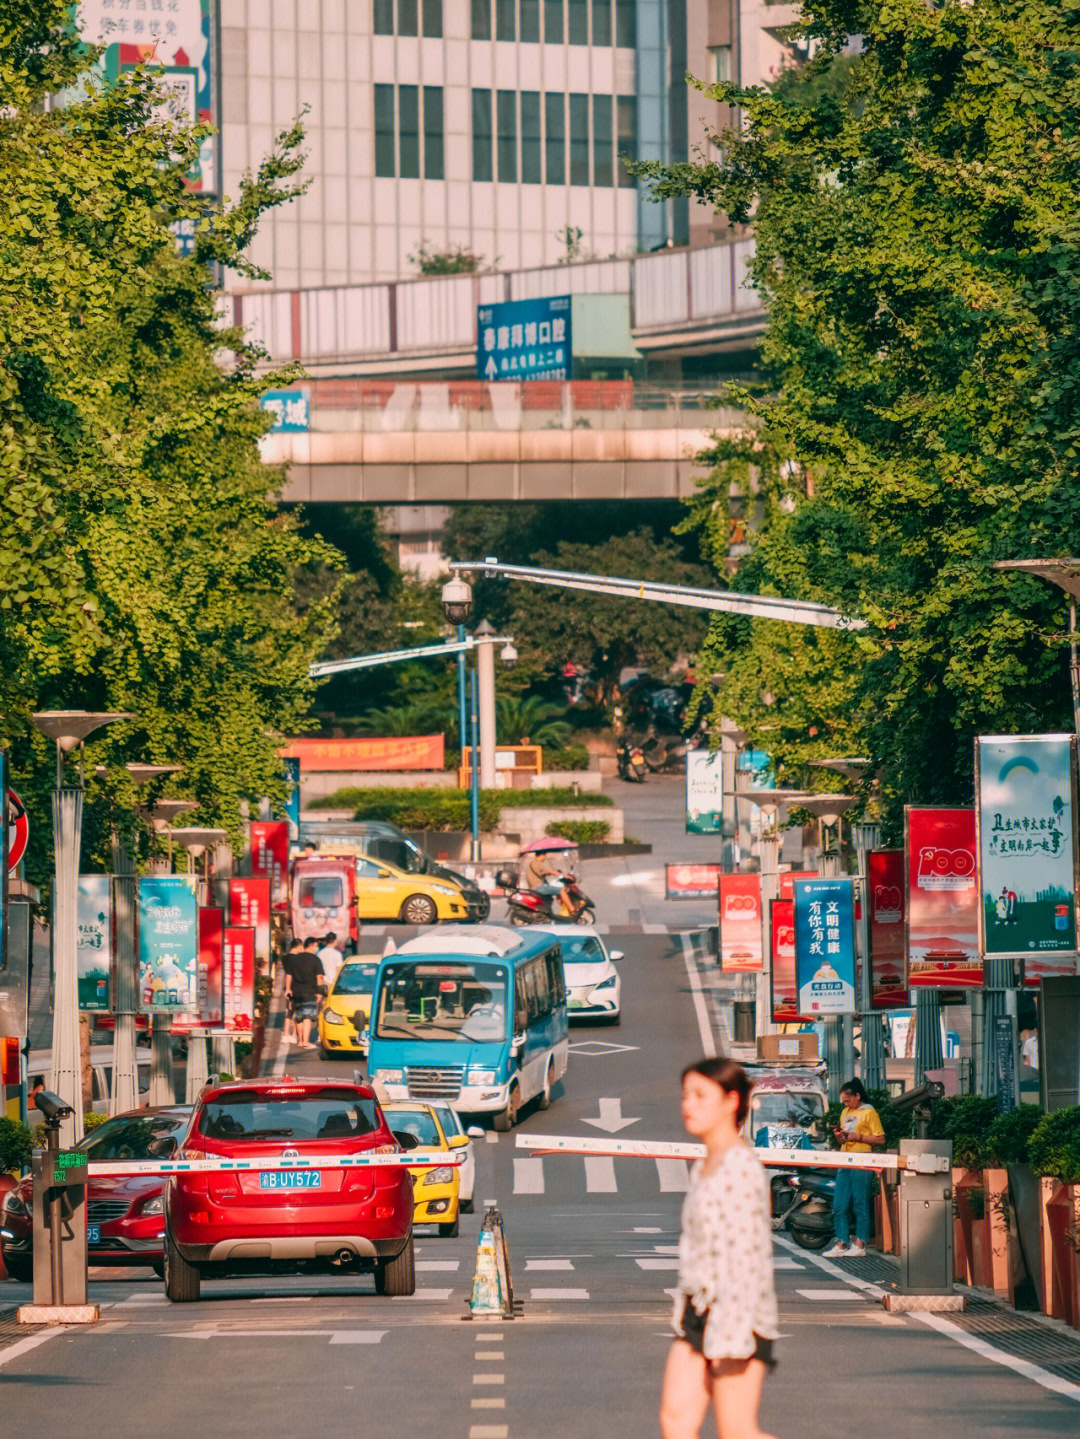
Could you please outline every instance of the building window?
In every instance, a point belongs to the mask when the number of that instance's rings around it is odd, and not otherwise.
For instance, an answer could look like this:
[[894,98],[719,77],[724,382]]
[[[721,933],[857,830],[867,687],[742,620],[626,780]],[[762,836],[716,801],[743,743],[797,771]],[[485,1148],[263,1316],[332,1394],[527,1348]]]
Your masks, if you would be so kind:
[[610,46],[612,42],[612,19],[611,0],[592,0],[592,45],[597,46]]
[[[376,35],[418,36],[419,32],[419,0],[373,0],[373,30]],[[425,36],[436,38],[442,37],[442,0],[422,0],[423,32]]]
[[564,0],[544,0],[544,42],[548,44],[562,44],[564,40]]
[[570,169],[570,184],[588,186],[590,182],[589,149],[589,95],[572,93],[569,96]]
[[518,177],[517,156],[517,92],[501,90],[497,92],[497,176],[500,183],[515,183]]
[[422,15],[424,36],[430,38],[441,38],[443,34],[442,0],[423,0]]
[[540,39],[540,0],[520,0],[519,20],[520,34],[521,43],[538,43]]
[[373,28],[376,35],[394,35],[394,0],[374,0]]
[[615,45],[621,48],[636,49],[637,42],[636,19],[636,0],[615,0]]
[[399,36],[416,36],[418,32],[418,5],[417,0],[398,0],[398,10],[397,14],[398,28],[397,32]]
[[614,183],[613,120],[612,97],[607,95],[593,95],[593,184],[597,186],[612,187]]
[[[636,96],[617,96],[616,108],[617,124],[617,153],[619,157],[636,158]],[[636,182],[620,158],[617,168],[618,173],[617,178],[620,187],[634,187]]]
[[490,39],[492,34],[491,19],[491,0],[471,0],[471,39],[480,40]]
[[710,47],[708,52],[709,60],[709,84],[715,84],[732,80],[732,47],[728,45]]
[[398,87],[399,143],[399,174],[401,178],[420,178],[420,162],[419,90],[417,86],[403,85]]
[[562,92],[547,92],[545,96],[545,178],[547,184],[566,185],[566,140],[565,97]]
[[424,179],[444,180],[444,137],[443,92],[441,87],[425,86],[423,93],[424,158]]
[[521,110],[521,179],[524,184],[542,184],[541,137],[541,101],[540,92],[521,92],[520,102]]
[[374,91],[375,174],[379,177],[395,177],[396,172],[395,157],[395,142],[394,89],[393,85],[375,84]]
[[492,160],[493,156],[492,100],[491,91],[475,88],[472,92],[473,175],[474,181],[491,181],[493,177]]
[[517,0],[495,0],[496,32],[496,40],[513,42],[517,39],[516,28],[516,20]]
[[588,0],[567,0],[568,14],[568,40],[571,45],[589,45]]

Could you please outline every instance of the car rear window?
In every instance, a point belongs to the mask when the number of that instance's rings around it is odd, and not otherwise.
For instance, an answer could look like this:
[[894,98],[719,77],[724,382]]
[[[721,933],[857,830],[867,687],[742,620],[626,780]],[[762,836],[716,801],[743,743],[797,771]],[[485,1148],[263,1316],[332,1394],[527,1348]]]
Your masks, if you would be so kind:
[[330,875],[302,877],[298,889],[298,902],[302,907],[319,908],[329,908],[340,907],[344,902],[343,882],[340,876]]
[[175,1116],[155,1115],[133,1117],[119,1116],[95,1128],[79,1147],[96,1161],[152,1158],[148,1146],[152,1141],[169,1137],[178,1139],[188,1123],[188,1114]]
[[328,1089],[309,1095],[275,1095],[241,1090],[226,1092],[204,1103],[197,1122],[197,1132],[207,1138],[228,1141],[246,1139],[338,1140],[359,1138],[375,1133],[379,1127],[379,1112],[375,1100],[356,1095],[353,1091]]

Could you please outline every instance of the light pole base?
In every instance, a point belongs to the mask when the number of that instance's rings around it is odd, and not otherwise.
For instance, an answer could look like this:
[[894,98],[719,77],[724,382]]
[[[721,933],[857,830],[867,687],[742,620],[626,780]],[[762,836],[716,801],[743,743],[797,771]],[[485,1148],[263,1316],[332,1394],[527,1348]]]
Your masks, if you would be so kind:
[[925,1312],[948,1313],[964,1312],[966,1305],[966,1298],[963,1294],[948,1293],[930,1294],[889,1291],[883,1297],[883,1306],[889,1313],[920,1313]]
[[17,1323],[21,1325],[83,1325],[97,1323],[100,1316],[98,1304],[72,1305],[31,1305],[20,1306],[16,1315]]

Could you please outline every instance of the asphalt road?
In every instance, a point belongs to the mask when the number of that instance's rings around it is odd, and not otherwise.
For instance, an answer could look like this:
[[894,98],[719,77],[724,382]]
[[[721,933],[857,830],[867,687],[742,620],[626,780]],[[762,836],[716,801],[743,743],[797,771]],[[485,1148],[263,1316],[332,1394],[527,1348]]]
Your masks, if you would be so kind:
[[[460,1238],[442,1241],[431,1231],[418,1232],[418,1293],[410,1299],[378,1299],[370,1279],[251,1280],[208,1282],[198,1305],[170,1306],[158,1281],[135,1271],[93,1271],[91,1289],[103,1316],[94,1330],[57,1332],[37,1346],[0,1350],[0,1428],[14,1436],[62,1422],[88,1439],[139,1433],[189,1439],[194,1429],[259,1436],[361,1432],[372,1439],[410,1434],[466,1439],[543,1439],[567,1435],[655,1436],[659,1379],[670,1338],[667,1326],[685,1166],[641,1160],[522,1155],[509,1134],[478,1140],[477,1213],[462,1218]],[[1080,1404],[980,1355],[915,1318],[887,1315],[873,1297],[850,1286],[836,1266],[778,1247],[782,1329],[778,1370],[767,1386],[763,1423],[775,1435],[862,1439],[879,1429],[892,1437],[1074,1435],[1080,1430]],[[678,1139],[678,1071],[703,1048],[684,949],[676,938],[622,935],[624,1016],[621,1028],[574,1028],[568,1079],[549,1112],[524,1117],[526,1133],[599,1134],[600,1100],[618,1101],[628,1138]],[[471,1287],[480,1212],[488,1199],[497,1201],[505,1218],[516,1296],[524,1301],[524,1316],[511,1322],[461,1322]],[[290,1072],[347,1070],[294,1052]],[[0,1303],[29,1295],[24,1286],[0,1287]]]

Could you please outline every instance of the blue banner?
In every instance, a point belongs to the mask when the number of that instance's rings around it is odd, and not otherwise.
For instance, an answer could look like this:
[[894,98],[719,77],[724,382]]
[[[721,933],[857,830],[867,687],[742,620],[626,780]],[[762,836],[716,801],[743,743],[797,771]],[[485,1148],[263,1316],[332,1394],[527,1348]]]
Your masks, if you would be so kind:
[[572,347],[571,296],[559,296],[504,302],[479,306],[477,312],[477,374],[486,381],[550,379],[563,380],[572,379]]
[[292,844],[299,844],[300,802],[300,757],[292,756],[284,759],[289,790],[284,813],[289,826],[289,839]]
[[198,952],[198,913],[195,876],[182,875],[140,877],[138,885],[138,942],[140,1010],[148,1011],[195,1012],[198,1008],[197,968]]
[[854,913],[854,881],[849,878],[795,880],[793,884],[798,1011],[805,1016],[852,1013],[856,1011],[856,959]]

